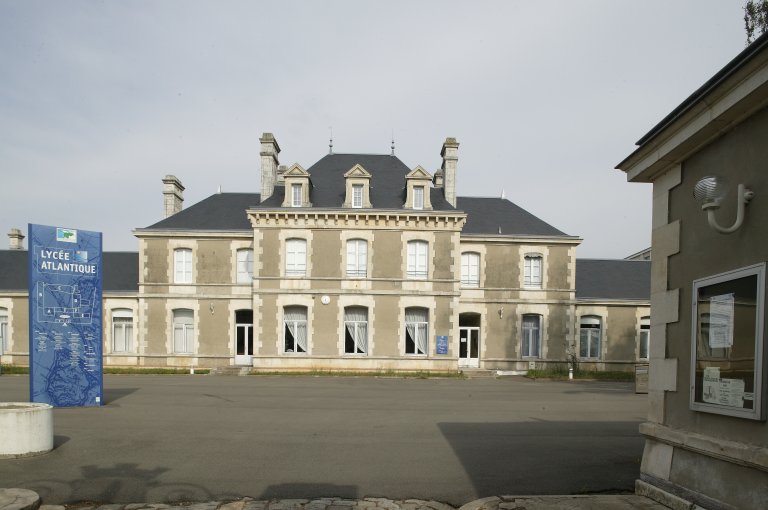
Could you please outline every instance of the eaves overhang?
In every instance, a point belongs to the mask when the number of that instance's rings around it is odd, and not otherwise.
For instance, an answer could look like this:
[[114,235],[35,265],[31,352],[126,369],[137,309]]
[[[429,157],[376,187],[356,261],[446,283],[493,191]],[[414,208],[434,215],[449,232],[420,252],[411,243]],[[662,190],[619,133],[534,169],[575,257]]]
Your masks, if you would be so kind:
[[652,182],[672,166],[680,163],[693,153],[731,129],[748,117],[768,105],[768,32],[743,51],[677,107],[637,142],[638,148],[615,167],[627,173],[627,180],[633,182]]
[[235,238],[250,237],[253,233],[251,229],[243,230],[207,230],[185,229],[151,229],[139,228],[132,231],[133,235],[138,238],[151,237],[159,237],[163,238],[174,237],[189,237],[212,238]]
[[545,236],[535,235],[513,234],[478,234],[462,233],[460,237],[460,241],[484,242],[501,243],[517,242],[521,243],[538,244],[568,244],[577,245],[581,243],[584,239],[577,236]]

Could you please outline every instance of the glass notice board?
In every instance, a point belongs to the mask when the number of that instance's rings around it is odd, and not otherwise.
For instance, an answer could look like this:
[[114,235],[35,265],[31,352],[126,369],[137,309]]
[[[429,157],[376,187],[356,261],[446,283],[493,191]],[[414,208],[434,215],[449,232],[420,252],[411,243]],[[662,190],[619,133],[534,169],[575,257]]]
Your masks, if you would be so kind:
[[764,365],[765,263],[693,281],[692,367],[691,376],[691,409],[707,412],[760,420],[765,419],[764,392]]

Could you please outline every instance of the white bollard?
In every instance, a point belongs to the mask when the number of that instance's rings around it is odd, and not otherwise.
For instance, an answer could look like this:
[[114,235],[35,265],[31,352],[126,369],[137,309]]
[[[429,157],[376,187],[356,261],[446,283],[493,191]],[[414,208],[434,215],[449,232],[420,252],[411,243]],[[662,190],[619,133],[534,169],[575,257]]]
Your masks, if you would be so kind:
[[569,367],[569,380],[573,380],[573,367]]
[[53,449],[53,407],[47,404],[37,403],[25,403],[4,402],[0,404],[0,458],[10,458],[31,456],[46,453]]

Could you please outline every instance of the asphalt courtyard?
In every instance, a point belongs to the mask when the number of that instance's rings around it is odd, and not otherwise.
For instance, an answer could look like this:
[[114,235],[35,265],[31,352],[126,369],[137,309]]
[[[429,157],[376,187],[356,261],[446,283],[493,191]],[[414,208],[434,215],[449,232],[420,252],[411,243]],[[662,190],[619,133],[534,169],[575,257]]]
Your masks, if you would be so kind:
[[[484,380],[249,376],[243,377],[128,375],[104,377],[106,404],[100,408],[54,409],[54,451],[38,457],[0,460],[0,486],[34,489],[48,505],[87,501],[116,503],[229,500],[247,496],[257,499],[330,497],[359,498],[370,497],[436,499],[457,506],[484,496],[511,494],[572,494],[633,492],[644,443],[637,430],[646,413],[646,396],[633,394],[633,386],[625,383],[532,381],[520,377]],[[28,401],[28,376],[0,376],[0,401]]]

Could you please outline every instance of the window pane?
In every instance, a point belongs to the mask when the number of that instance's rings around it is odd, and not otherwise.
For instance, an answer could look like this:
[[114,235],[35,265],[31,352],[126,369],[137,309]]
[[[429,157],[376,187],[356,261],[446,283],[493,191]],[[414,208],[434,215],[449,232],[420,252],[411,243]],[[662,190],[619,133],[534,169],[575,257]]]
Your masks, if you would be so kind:
[[302,188],[301,184],[292,184],[292,207],[301,207],[302,203]]
[[407,275],[409,278],[420,279],[426,279],[428,275],[428,259],[427,255],[428,249],[428,243],[423,241],[410,241],[408,244],[408,258]]
[[413,209],[423,209],[424,205],[424,187],[418,186],[414,188],[414,198]]
[[286,275],[291,276],[304,276],[306,273],[306,241],[302,239],[290,239],[286,241]]

